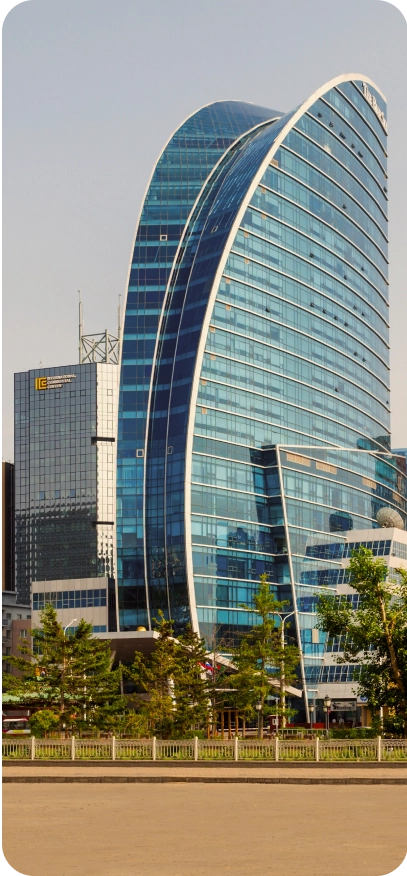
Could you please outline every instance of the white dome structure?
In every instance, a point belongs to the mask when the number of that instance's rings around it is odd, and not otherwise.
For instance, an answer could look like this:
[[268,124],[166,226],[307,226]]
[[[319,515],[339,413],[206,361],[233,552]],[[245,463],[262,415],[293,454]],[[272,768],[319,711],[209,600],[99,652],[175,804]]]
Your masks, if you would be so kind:
[[378,512],[376,516],[376,520],[380,527],[387,528],[396,528],[404,530],[404,524],[401,516],[395,509],[388,507],[382,507]]

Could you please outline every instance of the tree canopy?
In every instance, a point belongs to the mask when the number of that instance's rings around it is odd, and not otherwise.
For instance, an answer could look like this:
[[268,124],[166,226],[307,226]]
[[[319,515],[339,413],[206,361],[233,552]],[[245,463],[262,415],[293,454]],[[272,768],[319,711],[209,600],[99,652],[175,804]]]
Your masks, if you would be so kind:
[[120,694],[118,670],[112,670],[112,660],[109,641],[102,641],[93,637],[91,625],[81,619],[76,630],[67,635],[59,622],[54,608],[48,604],[40,614],[41,626],[31,630],[32,643],[28,641],[20,646],[21,657],[9,657],[7,661],[19,670],[19,676],[3,673],[4,690],[32,700],[34,695],[44,708],[57,716],[59,728],[65,727],[73,730],[82,729],[109,729],[113,726],[117,715],[125,708],[125,700]]
[[[31,631],[32,639],[21,644],[21,657],[10,657],[9,662],[19,671],[18,676],[4,675],[4,690],[36,703],[40,710],[32,717],[31,726],[36,735],[54,730],[87,731],[107,730],[137,736],[150,734],[168,738],[182,738],[206,732],[209,723],[215,730],[219,710],[234,708],[246,719],[253,719],[259,702],[261,735],[265,716],[274,712],[286,718],[291,712],[285,708],[284,689],[294,680],[299,658],[298,648],[284,643],[276,616],[286,614],[286,602],[279,602],[275,597],[266,575],[262,575],[251,608],[259,620],[232,651],[233,664],[215,656],[224,650],[219,642],[209,655],[205,642],[188,625],[183,634],[175,638],[173,624],[161,612],[155,622],[158,635],[153,652],[147,657],[136,650],[132,665],[113,670],[110,642],[94,638],[91,625],[82,620],[68,635],[58,620],[55,609],[48,604],[41,613],[41,626]],[[122,675],[134,683],[134,694],[120,695]],[[280,708],[269,700],[273,695],[280,698]]]
[[[233,655],[233,661],[238,670],[231,681],[237,690],[236,701],[240,711],[249,718],[256,714],[256,703],[259,707],[259,736],[263,736],[264,717],[270,714],[281,714],[283,726],[286,718],[293,713],[285,707],[284,687],[296,679],[296,671],[299,661],[299,651],[296,645],[286,645],[277,624],[277,617],[286,613],[287,601],[278,601],[272,591],[267,574],[262,574],[260,578],[259,588],[253,599],[254,611],[258,614],[259,620],[248,633],[243,636]],[[280,707],[272,704],[271,696],[280,697]],[[279,683],[273,685],[273,680]]]
[[139,652],[135,652],[133,665],[124,669],[125,674],[145,696],[138,699],[137,707],[140,714],[146,716],[149,728],[152,733],[166,738],[184,738],[201,729],[206,729],[209,711],[209,686],[204,668],[206,655],[205,643],[188,625],[184,634],[174,638],[173,621],[165,619],[163,613],[159,611],[159,618],[154,620],[159,636],[155,649],[149,658]]
[[387,706],[394,717],[393,722],[395,730],[400,729],[407,737],[407,572],[402,569],[393,570],[393,579],[389,579],[389,568],[382,558],[374,559],[370,549],[362,547],[353,552],[349,566],[349,583],[360,597],[358,606],[355,610],[346,595],[337,596],[328,593],[321,595],[318,604],[318,627],[332,637],[343,637],[342,655],[336,662],[360,664],[358,683],[359,695],[366,697],[372,713],[377,716],[380,707]]

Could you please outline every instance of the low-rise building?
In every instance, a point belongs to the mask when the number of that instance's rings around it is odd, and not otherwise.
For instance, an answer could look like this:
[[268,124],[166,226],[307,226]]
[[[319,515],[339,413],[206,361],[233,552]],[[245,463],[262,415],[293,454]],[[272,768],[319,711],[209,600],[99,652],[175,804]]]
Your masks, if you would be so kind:
[[32,625],[31,608],[29,604],[17,602],[17,596],[16,591],[2,591],[2,644],[3,670],[12,674],[16,674],[17,670],[16,671],[6,659],[10,656],[21,656],[19,647],[29,636]]
[[48,603],[57,610],[58,620],[65,628],[76,629],[80,620],[84,619],[87,623],[92,623],[94,633],[105,633],[116,629],[116,605],[115,584],[113,578],[103,577],[97,578],[82,578],[74,579],[37,581],[32,583],[32,610],[33,626],[40,626],[40,612]]
[[[319,706],[318,713],[321,719],[322,700],[327,696],[331,699],[331,720],[360,723],[364,726],[367,722],[367,704],[357,693],[357,682],[358,664],[337,663],[337,658],[343,654],[344,641],[342,636],[327,640],[315,698]],[[395,526],[361,530],[349,530],[346,541],[342,549],[342,570],[336,589],[336,594],[342,598],[350,601],[355,609],[359,604],[359,596],[347,581],[347,571],[353,551],[362,547],[369,548],[375,558],[382,557],[389,567],[389,580],[397,580],[397,568],[404,568],[407,572],[407,532]]]

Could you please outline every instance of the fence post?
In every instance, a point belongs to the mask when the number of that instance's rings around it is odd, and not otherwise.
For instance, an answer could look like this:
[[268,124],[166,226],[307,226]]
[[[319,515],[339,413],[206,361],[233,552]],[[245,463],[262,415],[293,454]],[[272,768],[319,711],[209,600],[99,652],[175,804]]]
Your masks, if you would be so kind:
[[275,741],[275,761],[278,762],[279,760],[279,738],[280,737],[276,736]]
[[315,761],[318,762],[319,762],[319,738],[317,735],[315,738]]
[[196,735],[194,738],[194,751],[193,758],[194,756],[194,761],[198,761],[198,738]]
[[381,736],[378,736],[377,741],[377,761],[380,762],[381,762],[381,753],[382,755],[381,748]]
[[235,736],[234,739],[234,760],[236,763],[239,759],[239,741],[238,736]]
[[71,760],[75,760],[75,738],[73,735],[71,738]]
[[155,735],[152,739],[152,760],[155,761],[156,761],[156,739]]
[[112,746],[111,750],[112,756],[112,761],[115,761],[116,759],[116,737],[114,736],[112,736]]
[[31,739],[31,760],[34,760],[35,758],[35,738],[32,734]]

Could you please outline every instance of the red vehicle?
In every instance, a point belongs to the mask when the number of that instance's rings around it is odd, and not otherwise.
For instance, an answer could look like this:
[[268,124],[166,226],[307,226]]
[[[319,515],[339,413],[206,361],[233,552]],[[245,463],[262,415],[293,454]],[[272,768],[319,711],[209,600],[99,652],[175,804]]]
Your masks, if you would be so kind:
[[14,718],[9,718],[3,715],[2,722],[2,730],[3,734],[12,735],[20,735],[25,734],[30,735],[31,732],[29,726],[28,722],[28,718],[24,717]]

